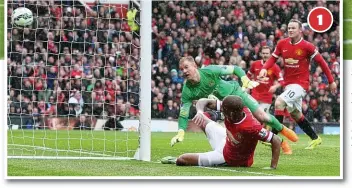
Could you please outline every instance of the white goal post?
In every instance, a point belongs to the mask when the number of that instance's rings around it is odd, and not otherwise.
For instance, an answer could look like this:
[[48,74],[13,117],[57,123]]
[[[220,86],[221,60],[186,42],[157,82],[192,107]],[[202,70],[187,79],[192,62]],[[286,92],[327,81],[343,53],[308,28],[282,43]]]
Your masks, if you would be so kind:
[[151,101],[150,103],[151,97],[151,53],[152,55],[151,46],[152,42],[151,38],[152,8],[152,1],[146,0],[142,0],[140,10],[141,8],[141,28],[140,33],[146,33],[141,36],[141,58],[140,62],[141,78],[140,107],[143,113],[141,113],[140,118],[140,125],[139,127],[140,139],[139,147],[140,145],[139,156],[138,160],[150,161],[151,157]]
[[[24,1],[24,3],[8,2],[8,8],[29,7],[37,11],[32,11],[36,20],[29,28],[21,28],[14,26],[8,30],[15,35],[10,37],[7,54],[11,61],[8,65],[8,108],[7,159],[67,159],[128,160],[135,159],[145,161],[151,161],[151,41],[152,0],[100,0],[98,6],[94,7],[95,0],[73,0],[69,1],[51,1],[62,3],[57,6],[62,12],[70,10],[73,22],[79,19],[73,14],[77,13],[77,7],[84,7],[86,12],[84,20],[97,21],[96,30],[85,27],[84,31],[73,27],[64,28],[65,20],[71,20],[65,16],[57,21],[61,26],[53,25],[43,28],[40,22],[52,19],[53,13],[38,16],[41,8],[47,8],[49,12],[54,10],[55,6],[44,5],[41,1]],[[67,93],[70,99],[78,93],[83,100],[83,93],[88,90],[88,86],[84,85],[85,90],[73,89],[73,85],[79,82],[82,88],[85,77],[83,75],[85,53],[93,47],[93,54],[88,55],[87,59],[91,58],[93,63],[92,74],[94,78],[86,78],[93,89],[101,79],[103,86],[101,103],[96,101],[99,91],[90,90],[87,96],[91,97],[90,101],[83,101],[88,104],[92,114],[83,114],[83,110],[77,110],[81,104],[79,99],[72,109],[77,114],[64,116],[58,114],[60,94]],[[133,107],[135,115],[127,111],[128,115],[118,115],[126,119],[130,117],[139,119],[139,125],[133,126],[137,129],[127,128],[117,128],[116,123],[118,119],[117,114],[113,127],[105,129],[107,123],[111,118],[109,104],[113,105],[114,114],[118,111],[116,106]],[[124,14],[133,8],[137,9],[139,17],[131,21],[126,17],[121,18],[121,31],[112,31],[115,18],[100,17],[99,10],[100,5],[107,7],[105,12],[109,12],[114,9],[116,14]],[[69,88],[48,89],[49,75],[56,71],[54,85],[58,83],[61,75],[61,67],[70,75],[67,82],[62,83]],[[114,104],[105,102],[110,97],[108,81],[114,89],[113,93],[118,93],[126,100],[124,104],[119,104],[117,95]],[[120,48],[126,48],[125,55],[127,59],[124,64],[115,67],[105,64],[113,58],[114,64],[124,51]],[[62,31],[67,39],[73,33],[82,33],[76,45],[66,39],[60,38]],[[139,31],[123,31],[123,24],[130,21],[138,25]],[[78,77],[71,77],[72,71],[78,63],[82,61],[80,68],[82,74]],[[88,120],[92,126],[87,129],[75,126],[80,123],[81,119]],[[104,75],[110,67],[115,75],[110,81]],[[45,114],[34,113],[34,108],[39,109],[43,100]],[[50,34],[60,33],[59,42],[50,39]],[[112,32],[117,33],[118,42],[108,40]],[[139,91],[131,91],[129,84],[132,82],[139,87]],[[92,42],[98,37],[100,31],[107,40]],[[98,115],[92,113],[97,109],[95,105],[101,105],[102,112]],[[99,63],[100,59],[105,58],[103,67],[96,67],[95,62]],[[135,107],[130,100],[133,95],[138,95]],[[87,45],[86,33],[92,34],[92,40]],[[96,77],[94,70],[102,71],[102,78]],[[90,11],[97,11],[97,17],[87,16]],[[46,115],[52,105],[56,114]],[[106,20],[106,27],[99,28],[99,22]],[[116,84],[118,75],[127,78]],[[61,102],[71,110],[70,101]],[[39,37],[42,31],[46,36],[47,40],[43,40]],[[102,53],[95,51],[95,47],[100,45]],[[72,58],[83,54],[83,59],[77,60]],[[42,89],[36,83],[40,81],[44,82]],[[71,59],[69,63],[63,62],[69,55]],[[71,51],[67,53],[59,50],[67,48]],[[140,44],[135,44],[134,36],[139,40]],[[28,43],[36,47],[32,52]],[[17,74],[21,65],[23,66],[21,74]],[[139,80],[135,79],[137,69],[139,74]],[[82,48],[83,51],[77,50],[73,52],[73,48]],[[56,102],[49,103],[52,96]],[[133,62],[136,69],[130,68]],[[124,36],[124,40],[120,41],[120,36]],[[54,58],[54,65],[49,59]],[[139,54],[133,54],[135,49]],[[108,52],[104,52],[106,45]],[[43,123],[39,123],[40,116]],[[14,86],[18,81],[20,85]],[[33,35],[28,37],[28,32]],[[53,52],[57,47],[57,53]],[[24,83],[30,83],[28,87]]]

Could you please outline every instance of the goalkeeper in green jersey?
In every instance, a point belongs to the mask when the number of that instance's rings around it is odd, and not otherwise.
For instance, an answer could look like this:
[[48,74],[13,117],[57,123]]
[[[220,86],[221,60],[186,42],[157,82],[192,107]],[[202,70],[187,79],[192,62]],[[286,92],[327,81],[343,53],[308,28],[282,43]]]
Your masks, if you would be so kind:
[[[193,101],[203,98],[207,98],[209,95],[213,95],[221,100],[228,95],[235,95],[240,97],[253,114],[257,120],[270,126],[278,131],[290,140],[296,142],[298,138],[294,131],[284,126],[273,116],[267,113],[261,108],[259,106],[257,101],[247,93],[243,89],[251,89],[257,86],[259,83],[249,80],[244,71],[239,67],[231,65],[232,66],[223,66],[217,65],[209,66],[199,69],[198,69],[193,57],[183,57],[180,61],[180,68],[183,72],[184,77],[186,80],[183,87],[181,100],[182,104],[179,117],[178,124],[179,129],[178,134],[171,139],[171,146],[184,140],[184,132],[187,128],[188,125],[189,111]],[[221,79],[221,76],[227,75],[231,75],[234,74],[240,78],[242,82],[242,89],[240,86],[238,82],[234,81],[226,81]]]

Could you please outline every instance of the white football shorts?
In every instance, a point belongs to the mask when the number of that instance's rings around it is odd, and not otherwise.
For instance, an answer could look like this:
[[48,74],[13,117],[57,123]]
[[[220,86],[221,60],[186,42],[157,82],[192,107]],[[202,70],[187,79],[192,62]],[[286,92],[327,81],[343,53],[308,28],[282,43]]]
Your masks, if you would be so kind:
[[303,89],[303,87],[298,84],[291,84],[286,86],[284,91],[279,97],[284,100],[287,105],[287,109],[290,113],[296,109],[301,112],[302,112],[302,100],[306,93],[305,89]]
[[201,166],[214,166],[224,164],[225,162],[223,155],[223,149],[225,145],[226,141],[226,129],[219,124],[215,122],[211,121],[213,122],[208,123],[205,128],[205,132],[208,140],[213,150],[213,151],[203,153],[199,153],[198,165]]

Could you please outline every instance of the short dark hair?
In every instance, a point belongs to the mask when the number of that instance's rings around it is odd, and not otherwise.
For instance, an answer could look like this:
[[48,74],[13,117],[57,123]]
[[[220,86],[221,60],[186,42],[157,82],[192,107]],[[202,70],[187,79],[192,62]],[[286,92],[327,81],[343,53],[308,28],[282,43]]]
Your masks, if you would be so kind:
[[269,46],[262,46],[261,45],[260,49],[259,53],[260,52],[264,49],[269,49],[271,54],[272,50]]
[[225,108],[225,109],[235,113],[236,115],[240,116],[242,111],[244,107],[244,104],[241,98],[237,96],[231,95],[228,96],[224,98],[222,103],[222,107]]
[[291,19],[289,22],[289,23],[294,22],[294,23],[298,23],[300,29],[302,29],[302,22],[296,19]]

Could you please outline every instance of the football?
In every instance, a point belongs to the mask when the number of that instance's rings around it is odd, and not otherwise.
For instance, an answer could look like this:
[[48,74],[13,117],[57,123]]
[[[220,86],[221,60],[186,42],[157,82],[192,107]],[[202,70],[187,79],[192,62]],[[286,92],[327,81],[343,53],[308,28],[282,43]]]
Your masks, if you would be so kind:
[[23,26],[23,27],[31,25],[33,22],[33,16],[32,11],[27,8],[23,7],[21,7],[16,9],[15,9],[12,14],[12,24],[16,26]]

